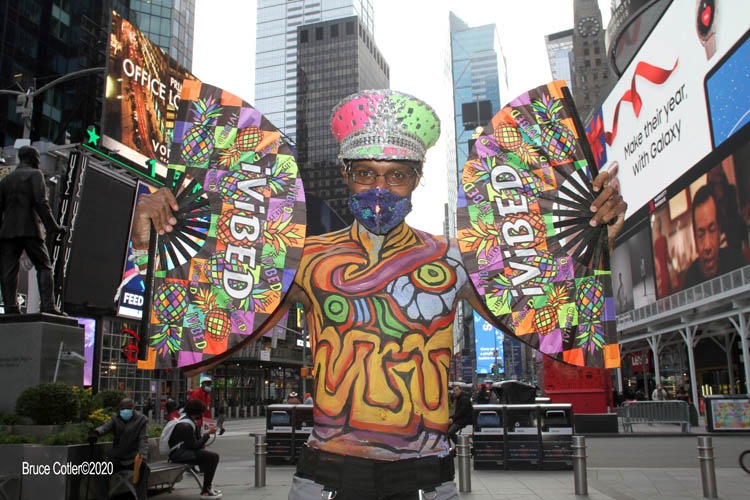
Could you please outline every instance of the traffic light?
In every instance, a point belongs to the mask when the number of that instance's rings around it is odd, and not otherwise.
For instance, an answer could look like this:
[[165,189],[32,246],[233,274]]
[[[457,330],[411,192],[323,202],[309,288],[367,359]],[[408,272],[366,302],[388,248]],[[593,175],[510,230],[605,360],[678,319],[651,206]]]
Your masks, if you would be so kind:
[[304,378],[310,377],[314,377],[314,368],[312,367],[301,367],[300,372],[301,376]]

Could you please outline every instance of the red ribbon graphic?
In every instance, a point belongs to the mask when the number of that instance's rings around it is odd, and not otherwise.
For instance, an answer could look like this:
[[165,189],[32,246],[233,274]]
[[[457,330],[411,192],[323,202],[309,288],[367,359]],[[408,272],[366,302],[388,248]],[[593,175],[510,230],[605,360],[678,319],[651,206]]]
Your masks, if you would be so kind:
[[598,167],[601,163],[601,159],[604,152],[604,148],[599,139],[604,132],[603,127],[603,121],[600,114],[597,114],[591,123],[589,132],[587,132],[587,138],[591,149],[595,159],[596,165]]
[[670,70],[658,67],[642,61],[638,63],[632,78],[630,89],[625,92],[618,102],[615,108],[612,128],[612,132],[605,132],[605,139],[607,144],[611,146],[617,133],[617,129],[620,106],[623,102],[629,102],[632,104],[635,116],[638,117],[642,106],[642,100],[636,89],[636,77],[640,76],[652,83],[659,85],[665,82],[676,68],[678,64],[678,60],[676,60],[672,69]]

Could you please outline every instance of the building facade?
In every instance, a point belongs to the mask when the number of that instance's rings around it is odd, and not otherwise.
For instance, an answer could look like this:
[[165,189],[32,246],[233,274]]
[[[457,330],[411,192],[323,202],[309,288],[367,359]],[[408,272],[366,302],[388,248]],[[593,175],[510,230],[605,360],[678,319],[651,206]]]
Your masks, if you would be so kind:
[[579,115],[584,118],[590,113],[603,91],[610,87],[611,71],[607,62],[607,53],[605,49],[605,31],[602,25],[602,17],[597,0],[574,0],[573,63],[572,92]]
[[554,80],[564,80],[567,84],[569,88],[573,88],[572,76],[573,58],[573,29],[569,29],[549,35],[545,35],[545,39],[552,78]]
[[330,130],[331,111],[338,102],[347,96],[364,89],[389,87],[389,68],[366,27],[356,16],[303,25],[298,28],[298,42],[297,115],[298,161],[307,192],[323,200],[349,224],[354,220],[348,208],[348,189],[340,172],[341,164],[338,158],[339,147]]
[[357,16],[371,38],[374,33],[374,25],[372,0],[257,0],[257,23],[255,68],[255,107],[263,111],[265,116],[290,139],[296,142],[297,96],[297,31],[299,26],[352,16]]

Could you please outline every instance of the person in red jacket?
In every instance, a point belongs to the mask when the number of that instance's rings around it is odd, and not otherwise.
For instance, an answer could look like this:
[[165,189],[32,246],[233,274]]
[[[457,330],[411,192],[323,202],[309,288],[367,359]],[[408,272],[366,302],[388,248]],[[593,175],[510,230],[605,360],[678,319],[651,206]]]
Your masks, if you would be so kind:
[[212,419],[211,408],[211,400],[212,378],[209,376],[201,376],[201,386],[190,392],[188,400],[199,400],[205,404],[204,418]]

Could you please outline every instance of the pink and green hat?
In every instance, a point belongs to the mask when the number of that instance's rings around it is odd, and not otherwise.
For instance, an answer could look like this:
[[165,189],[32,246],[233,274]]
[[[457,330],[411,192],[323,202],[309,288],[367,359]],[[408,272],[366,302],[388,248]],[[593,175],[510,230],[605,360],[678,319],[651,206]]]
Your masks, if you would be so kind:
[[424,102],[411,95],[387,89],[361,91],[342,100],[334,108],[331,121],[332,134],[340,144],[340,159],[408,160],[424,162],[426,151],[436,143],[440,134],[440,122],[434,110]]

